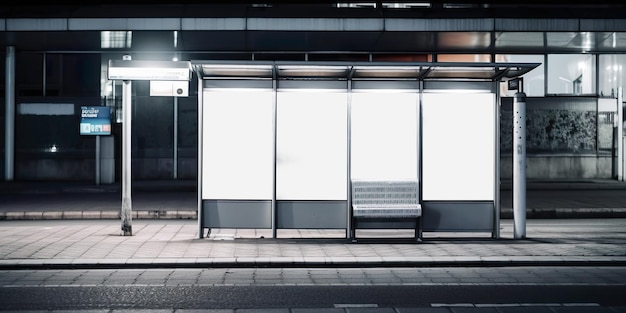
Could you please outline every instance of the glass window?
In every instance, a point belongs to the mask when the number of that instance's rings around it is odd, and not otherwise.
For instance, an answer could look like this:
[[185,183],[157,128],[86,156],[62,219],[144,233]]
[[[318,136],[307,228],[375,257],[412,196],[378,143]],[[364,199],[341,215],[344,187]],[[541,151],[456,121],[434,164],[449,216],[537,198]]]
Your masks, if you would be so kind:
[[95,54],[62,54],[58,55],[52,54],[47,56],[46,73],[46,89],[47,96],[96,97],[100,95],[100,66],[101,60],[99,55]]
[[[540,65],[528,73],[522,76],[523,80],[523,92],[530,97],[541,97],[545,96],[545,87],[544,62],[544,55],[496,55],[496,61],[499,62],[522,63],[542,63]],[[512,90],[508,90],[506,84],[502,84],[501,96],[513,96],[518,91]]]
[[36,53],[20,53],[16,55],[15,64],[16,96],[43,96],[43,58],[42,54]]
[[437,62],[491,62],[491,55],[487,54],[437,54]]
[[609,97],[617,97],[617,91],[619,87],[626,90],[626,80],[624,76],[626,72],[626,55],[599,55],[599,65],[600,69],[599,74],[599,92],[600,96]]
[[548,68],[547,76],[548,78],[548,94],[557,95],[591,95],[596,93],[596,55],[590,54],[552,54],[548,56],[547,64]]
[[616,152],[615,150],[616,146],[616,136],[617,115],[617,104],[615,99],[598,99],[597,110],[597,132],[596,134],[597,150],[599,154],[610,155]]
[[107,49],[114,48],[131,48],[132,36],[132,31],[101,31],[101,48]]
[[16,160],[67,158],[76,158],[93,157],[93,152],[95,141],[92,136],[81,136],[78,127],[80,111],[80,106],[70,103],[19,103],[16,108],[15,125],[15,148]]

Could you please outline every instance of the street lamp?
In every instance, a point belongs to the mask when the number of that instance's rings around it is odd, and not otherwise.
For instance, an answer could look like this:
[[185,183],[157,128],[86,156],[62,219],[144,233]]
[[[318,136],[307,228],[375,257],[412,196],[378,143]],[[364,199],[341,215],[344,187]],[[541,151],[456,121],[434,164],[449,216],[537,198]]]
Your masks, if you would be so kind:
[[[121,229],[124,236],[132,236],[132,220],[131,175],[131,125],[132,104],[131,81],[136,80],[161,81],[189,81],[191,78],[191,65],[189,61],[132,61],[130,55],[125,55],[122,60],[109,60],[108,75],[109,80],[123,80],[122,91],[123,123],[122,132],[122,199],[121,218],[122,220]],[[188,84],[180,86],[180,88],[188,88]]]

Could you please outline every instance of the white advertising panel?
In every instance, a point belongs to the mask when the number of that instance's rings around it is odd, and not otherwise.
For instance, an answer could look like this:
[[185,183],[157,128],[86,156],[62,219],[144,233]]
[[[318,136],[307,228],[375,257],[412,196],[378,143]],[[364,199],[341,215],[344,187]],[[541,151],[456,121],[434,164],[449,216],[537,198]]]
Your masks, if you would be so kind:
[[422,146],[423,152],[422,171],[423,187],[422,192],[423,200],[494,200],[495,174],[495,96],[490,93],[424,93],[422,107]]
[[273,94],[271,90],[264,91],[236,90],[222,90],[218,91],[205,91],[203,95],[203,139],[202,168],[202,199],[222,199],[271,200],[273,195]]
[[346,92],[296,90],[277,92],[277,167],[276,176],[277,200],[347,200],[347,96]]
[[418,180],[418,132],[417,128],[418,114],[417,108],[418,98],[418,93],[384,92],[356,92],[352,94],[351,121],[351,179],[384,179],[391,180],[395,179],[412,180]]

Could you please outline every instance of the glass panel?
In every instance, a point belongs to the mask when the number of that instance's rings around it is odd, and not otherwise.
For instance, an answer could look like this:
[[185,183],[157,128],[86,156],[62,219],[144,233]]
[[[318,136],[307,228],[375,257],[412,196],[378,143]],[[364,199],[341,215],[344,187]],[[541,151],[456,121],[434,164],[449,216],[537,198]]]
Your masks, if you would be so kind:
[[569,47],[578,51],[581,51],[580,48],[573,45],[579,33],[573,32],[546,32],[546,47],[555,48],[560,48]]
[[[544,55],[496,55],[496,61],[499,62],[522,63],[542,63],[540,65],[526,74],[521,76],[523,79],[523,92],[530,97],[545,97],[545,90],[544,59]],[[501,96],[513,96],[518,91],[514,90],[508,90],[506,83],[502,83]]]
[[557,48],[562,51],[564,50],[577,51],[587,52],[595,49],[595,45],[597,40],[596,33],[592,32],[546,32],[546,44],[548,48]]
[[533,48],[538,49],[542,49],[544,46],[544,32],[502,32],[496,34],[495,44],[496,48],[507,48],[507,50],[516,49]]
[[[80,106],[70,103],[21,103],[16,106],[15,125],[15,140],[14,144],[16,160],[22,160],[26,162],[34,159],[49,160],[87,159],[92,159],[95,145],[95,140],[90,136],[81,136],[79,130]],[[72,177],[76,179],[83,179],[80,177]]]
[[417,111],[418,93],[381,92],[352,93],[351,126],[351,179],[404,179],[417,180],[418,175],[417,164],[418,160],[417,149]]
[[294,91],[278,92],[277,97],[277,200],[347,200],[347,94],[343,92],[331,92],[298,90]]
[[491,55],[487,54],[437,54],[437,62],[491,62]]
[[312,77],[319,78],[323,77],[328,78],[343,78],[347,76],[349,68],[346,66],[300,66],[302,65],[294,66],[284,65],[277,66],[278,76],[283,77]]
[[101,31],[101,48],[105,49],[116,48],[131,48],[132,35],[132,31]]
[[24,96],[43,96],[43,79],[44,67],[42,54],[36,53],[17,53],[15,59],[15,68],[20,70],[15,70],[16,97]]
[[[172,157],[173,129],[173,97],[162,97],[134,96],[132,102],[133,109],[132,122],[133,126],[132,135],[134,137],[132,141],[132,149],[133,157],[138,157],[148,159],[155,161],[159,159],[168,159]],[[142,167],[142,165],[133,166],[133,171]],[[138,85],[133,81],[132,88]],[[158,174],[153,172],[148,174],[153,175]]]
[[273,91],[253,91],[229,90],[204,92],[203,107],[202,199],[272,199],[273,193]]
[[485,80],[492,79],[495,75],[495,69],[492,67],[474,67],[470,68],[464,67],[451,67],[435,66],[437,67],[432,67],[432,71],[428,73],[427,78],[446,78],[469,79],[473,78],[476,79],[481,79]]
[[600,55],[599,64],[600,68],[599,85],[599,89],[600,96],[608,97],[617,98],[617,91],[619,87],[626,89],[626,81],[625,77],[626,73],[626,55]]
[[414,79],[420,75],[423,71],[422,67],[414,66],[393,67],[387,66],[382,66],[378,67],[374,66],[355,66],[353,76],[351,76],[355,79],[360,78],[403,78]]
[[470,49],[476,51],[489,48],[492,44],[492,36],[491,32],[454,32],[442,31],[436,33],[437,45],[441,51],[467,51]]
[[424,93],[422,108],[422,158],[423,200],[494,200],[495,172],[495,130],[494,95],[486,93]]
[[606,33],[608,32],[599,33],[599,41],[598,45],[600,50],[605,51],[616,51],[614,52],[622,51],[620,52],[626,51],[626,32],[614,32]]
[[596,68],[595,55],[587,54],[560,54],[558,55],[552,54],[548,56],[547,64],[548,68],[547,78],[548,76],[548,94],[561,94],[568,95],[595,94],[596,90],[595,86],[596,82],[595,76]]
[[599,154],[612,154],[616,153],[617,143],[616,139],[617,131],[617,112],[618,104],[616,99],[610,99],[607,98],[603,99],[598,99],[597,110],[597,150]]

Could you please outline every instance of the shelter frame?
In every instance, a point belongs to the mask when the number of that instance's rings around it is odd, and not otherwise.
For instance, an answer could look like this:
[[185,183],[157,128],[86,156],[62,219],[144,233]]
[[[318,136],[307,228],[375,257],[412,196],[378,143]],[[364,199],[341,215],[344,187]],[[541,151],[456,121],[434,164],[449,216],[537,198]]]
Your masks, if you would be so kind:
[[[500,82],[517,78],[540,65],[535,63],[452,63],[334,62],[191,61],[198,78],[198,233],[201,239],[206,229],[217,228],[249,228],[272,229],[272,237],[277,237],[277,229],[344,229],[347,237],[353,237],[351,194],[352,166],[352,115],[353,93],[359,89],[386,89],[416,94],[417,156],[416,164],[423,214],[421,229],[425,232],[489,232],[493,238],[499,238],[500,210],[500,130]],[[424,176],[424,145],[434,142],[424,129],[424,114],[435,108],[429,101],[447,95],[459,93],[461,88],[466,95],[484,94],[479,100],[487,103],[484,107],[491,120],[487,122],[491,138],[486,138],[489,164],[486,196],[474,198],[465,194],[457,198],[443,198],[431,192],[429,178]],[[320,142],[308,142],[332,153],[331,171],[326,173],[335,179],[317,182],[306,188],[288,189],[299,184],[306,184],[286,166],[282,157],[296,150],[284,152],[297,142],[284,134],[296,132],[306,137],[310,130],[323,133]],[[229,155],[230,144],[220,138],[228,128],[240,143],[247,147],[262,142],[255,150],[248,150],[249,154],[238,152]],[[333,118],[323,127],[306,122],[306,115],[297,116],[303,111],[313,115],[329,113]],[[238,171],[237,167],[250,161],[252,165],[233,180],[227,167],[232,157],[241,157],[238,164],[231,164],[231,170]],[[257,104],[226,100],[244,92],[256,92]],[[319,106],[298,103],[297,98],[304,99],[308,97],[317,98]],[[247,121],[254,129],[241,132],[235,122]],[[328,168],[320,166],[305,174],[314,176]],[[213,127],[220,122],[223,128],[205,133],[205,127]],[[341,136],[323,135],[326,128],[331,128]],[[252,182],[244,177],[251,169],[255,172]],[[251,166],[263,159],[260,172]],[[318,166],[314,161],[304,160],[306,166]],[[300,119],[297,123],[284,123],[292,118]],[[296,162],[306,159],[307,155],[299,155]],[[464,158],[463,154],[452,158]]]

